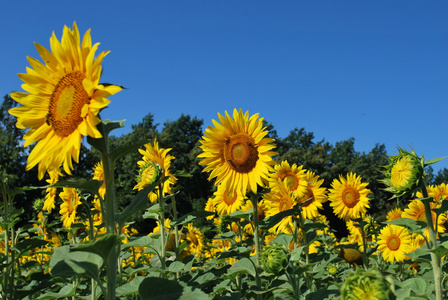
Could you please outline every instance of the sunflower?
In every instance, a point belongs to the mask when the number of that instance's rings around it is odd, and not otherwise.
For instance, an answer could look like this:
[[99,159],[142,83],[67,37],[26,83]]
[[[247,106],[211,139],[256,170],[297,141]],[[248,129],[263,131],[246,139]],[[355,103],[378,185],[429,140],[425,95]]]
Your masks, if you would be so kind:
[[351,271],[345,277],[343,282],[339,287],[341,295],[341,299],[348,300],[384,300],[395,299],[394,291],[395,289],[393,278],[390,276],[384,276],[380,270],[374,268],[366,269],[357,267],[355,271]]
[[[172,150],[170,148],[166,149],[160,148],[157,139],[154,139],[153,145],[150,143],[145,144],[145,150],[139,149],[139,153],[142,154],[142,160],[138,161],[139,171],[136,179],[137,183],[134,188],[140,191],[155,181],[161,171],[160,178],[169,177],[163,184],[162,196],[172,193],[171,186],[177,182],[177,178],[170,173],[171,162],[175,157],[167,153]],[[156,187],[155,192],[151,192],[148,196],[153,204],[157,201],[157,195],[158,187]]]
[[214,194],[215,196],[213,200],[213,203],[218,214],[219,215],[225,215],[230,214],[240,209],[245,203],[244,197],[239,191],[235,190],[230,190],[224,185],[220,185],[217,190]]
[[326,195],[326,188],[320,187],[325,180],[319,180],[319,176],[315,175],[315,173],[311,171],[307,171],[305,174],[305,180],[307,184],[306,191],[303,196],[298,198],[297,201],[299,203],[303,203],[301,207],[302,209],[302,215],[307,219],[312,219],[316,218],[320,214],[318,210],[323,208],[322,204],[326,202],[328,199]]
[[[50,187],[46,189],[46,193],[45,200],[43,207],[43,210],[50,212],[55,208],[55,199],[57,191],[57,187]],[[50,185],[56,184],[59,180],[59,177],[63,175],[62,174],[59,168],[54,169],[48,172],[50,177],[47,181]]]
[[[206,203],[204,209],[204,211],[209,212],[216,213],[216,209],[214,203],[214,198],[209,198]],[[214,219],[214,215],[211,215],[206,217],[207,220],[211,220]]]
[[203,172],[211,172],[209,176],[209,180],[216,178],[216,185],[225,184],[229,190],[237,190],[244,195],[248,189],[257,194],[257,185],[264,186],[267,181],[274,162],[271,157],[277,154],[271,151],[275,146],[271,143],[275,140],[265,137],[268,133],[263,126],[263,118],[259,118],[259,114],[255,114],[249,118],[249,113],[234,109],[233,118],[225,111],[225,117],[218,113],[220,123],[213,120],[215,127],[209,126],[205,131],[205,135],[200,142],[203,152],[197,156],[202,159],[199,164],[205,166]]
[[354,173],[348,173],[347,179],[340,175],[339,180],[335,179],[333,180],[328,198],[331,202],[330,204],[333,208],[336,215],[346,221],[350,219],[355,219],[364,216],[369,205],[369,198],[366,196],[372,192],[365,187],[369,184],[367,183],[361,183],[361,176],[358,176]]
[[282,183],[287,186],[290,191],[293,192],[295,197],[301,198],[306,193],[307,189],[306,171],[302,166],[298,166],[294,163],[291,167],[287,161],[282,161],[281,163],[274,166],[274,172],[270,175],[269,182],[269,188],[273,189],[277,188],[278,184]]
[[398,154],[388,157],[389,164],[385,166],[386,170],[384,172],[386,178],[380,181],[387,185],[385,190],[394,194],[394,197],[413,197],[424,176],[424,158],[418,156],[413,149],[409,152],[398,147]]
[[95,59],[94,56],[99,44],[92,45],[90,30],[86,32],[81,43],[80,35],[76,23],[73,23],[73,30],[64,25],[61,43],[57,38],[54,33],[50,39],[51,51],[36,43],[36,48],[44,63],[30,57],[27,58],[31,68],[27,68],[27,73],[18,75],[25,83],[21,86],[26,92],[17,92],[11,93],[11,97],[23,106],[16,107],[9,110],[10,114],[17,117],[17,127],[21,129],[29,128],[28,132],[24,135],[25,147],[33,143],[38,142],[29,155],[26,171],[38,165],[38,178],[42,179],[46,171],[56,169],[62,164],[64,171],[70,175],[73,168],[73,160],[78,163],[82,136],[89,136],[95,138],[103,137],[96,127],[101,120],[97,114],[111,102],[105,98],[118,92],[123,88],[113,85],[101,85],[99,82],[102,69],[101,64],[108,51],[101,52]]
[[[422,221],[427,223],[426,215],[425,210],[425,206],[423,202],[419,200],[414,200],[409,203],[408,207],[404,209],[402,216],[404,218],[408,218],[417,221]],[[439,208],[441,205],[431,201],[430,205],[433,224],[434,228],[438,227],[437,228],[437,233],[444,233],[445,231],[444,223],[447,221],[447,216],[444,214],[440,214],[437,218],[437,214],[432,210]],[[429,229],[427,226],[424,232],[426,237],[429,238]],[[436,217],[437,219],[437,224],[436,223]]]
[[[270,217],[275,215],[279,213],[293,208],[297,203],[284,184],[283,187],[278,189],[272,190],[263,197],[266,207],[266,217]],[[294,221],[292,216],[287,216],[270,229],[271,232],[282,232],[288,234],[293,232],[294,225]]]
[[[264,198],[257,202],[258,221],[262,221],[266,217],[267,209]],[[253,221],[250,223],[245,225],[244,228],[244,232],[249,235],[253,235],[254,233],[253,229],[254,227],[254,223]],[[247,212],[249,209],[253,209],[253,204],[251,200],[246,200],[244,205],[239,209],[243,212]]]
[[406,259],[406,254],[412,252],[412,241],[411,234],[409,233],[407,228],[395,225],[388,225],[382,229],[378,237],[378,250],[382,255],[382,256],[385,261],[393,263],[395,261],[400,262]]
[[104,199],[106,190],[104,179],[104,171],[102,162],[98,162],[93,169],[93,180],[102,181],[103,181],[103,183],[101,187],[98,190],[99,195]]
[[185,235],[186,239],[189,243],[186,250],[191,254],[194,254],[198,256],[198,257],[202,256],[204,249],[204,237],[201,231],[197,228],[191,223],[190,223],[186,225],[187,232]]
[[428,195],[433,198],[438,202],[440,202],[448,198],[448,185],[447,185],[444,183],[435,186],[431,185],[427,187]]
[[77,207],[81,204],[79,191],[74,188],[68,188],[64,187],[62,192],[58,195],[63,201],[60,207],[60,211],[59,212],[62,216],[61,220],[63,221],[63,226],[68,229],[70,229],[76,218],[76,213]]
[[387,221],[391,221],[397,219],[402,218],[402,216],[403,210],[400,208],[396,208],[394,209],[393,209],[387,213],[386,218]]

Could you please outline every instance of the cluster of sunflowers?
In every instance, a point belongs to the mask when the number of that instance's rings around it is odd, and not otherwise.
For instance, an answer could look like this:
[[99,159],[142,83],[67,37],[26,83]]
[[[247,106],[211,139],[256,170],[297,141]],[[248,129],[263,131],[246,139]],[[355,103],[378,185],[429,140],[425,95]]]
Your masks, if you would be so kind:
[[[85,244],[83,251],[101,255],[106,273],[106,280],[85,271],[102,290],[98,293],[92,286],[92,295],[104,294],[105,299],[116,299],[117,270],[132,268],[134,276],[147,277],[132,291],[145,298],[151,283],[162,284],[156,277],[206,289],[212,287],[213,296],[286,297],[316,296],[325,289],[327,298],[339,294],[344,299],[387,299],[395,297],[395,281],[378,270],[395,272],[394,265],[403,271],[406,265],[416,274],[428,274],[428,268],[422,270],[421,265],[430,261],[434,288],[428,286],[428,292],[442,299],[442,259],[448,252],[445,246],[447,185],[426,186],[424,168],[437,160],[426,162],[413,151],[399,150],[397,155],[389,157],[390,163],[385,168],[384,186],[398,199],[410,200],[407,206],[397,201],[398,207],[388,212],[382,224],[368,215],[371,192],[360,176],[351,172],[333,180],[329,189],[324,188],[319,175],[296,164],[275,161],[275,145],[258,114],[254,115],[235,109],[231,117],[227,112],[205,130],[201,145],[200,164],[215,183],[216,188],[212,198],[208,199],[203,212],[197,212],[178,218],[173,188],[180,173],[172,173],[170,149],[160,148],[157,140],[144,144],[144,149],[138,149],[143,158],[138,162],[135,190],[139,192],[125,212],[117,213],[114,193],[113,162],[122,152],[127,153],[131,148],[110,151],[107,136],[114,126],[101,121],[99,114],[109,103],[108,97],[120,91],[119,85],[100,84],[101,64],[107,52],[94,56],[99,44],[93,44],[88,30],[82,40],[75,22],[72,29],[64,27],[61,43],[54,35],[50,38],[51,52],[39,44],[35,45],[44,63],[30,57],[26,74],[20,74],[25,92],[12,92],[11,97],[22,105],[11,109],[9,113],[17,117],[17,128],[28,129],[24,137],[26,146],[36,143],[28,158],[27,171],[37,165],[39,180],[48,175],[45,200],[39,201],[39,213],[33,231],[45,241],[38,249],[28,249],[28,255],[20,255],[21,264],[34,260],[46,266],[45,273],[60,262],[71,263],[60,256],[51,264],[52,255],[68,244]],[[60,179],[73,171],[73,161],[78,162],[82,137],[101,152],[102,160],[94,168],[92,181],[97,184],[72,183]],[[125,221],[145,207],[145,217],[156,219],[157,227],[149,234],[143,237]],[[346,222],[349,235],[339,240],[322,212],[323,204],[328,201],[336,216]],[[59,207],[60,221],[65,229],[65,237],[48,228],[47,215],[56,208],[57,198],[62,201]],[[3,238],[0,249],[7,256],[13,247],[9,238]],[[111,236],[118,238],[106,250],[96,248],[99,242],[112,241]],[[200,229],[191,222],[202,217],[208,222]],[[417,296],[398,284],[402,296]],[[210,275],[215,268],[220,268],[221,280]],[[189,286],[190,296],[204,296]],[[399,279],[409,285],[408,276]],[[85,196],[83,188],[88,190],[90,197]],[[255,284],[244,282],[249,277]],[[1,237],[8,237],[1,229]],[[168,212],[174,219],[166,218]]]

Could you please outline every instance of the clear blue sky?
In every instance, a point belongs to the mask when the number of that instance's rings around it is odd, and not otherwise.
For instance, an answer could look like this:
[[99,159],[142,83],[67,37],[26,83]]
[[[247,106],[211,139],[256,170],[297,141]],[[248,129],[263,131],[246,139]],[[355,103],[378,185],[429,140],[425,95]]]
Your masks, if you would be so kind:
[[[52,30],[60,39],[63,26],[77,22],[82,34],[91,27],[93,42],[101,42],[99,51],[112,50],[104,61],[103,81],[122,85],[129,88],[110,98],[113,102],[102,114],[103,119],[127,119],[126,127],[116,134],[126,133],[148,113],[152,113],[162,129],[164,122],[178,119],[182,113],[201,118],[207,126],[220,114],[238,107],[252,114],[257,113],[273,124],[281,138],[287,136],[290,130],[303,127],[314,134],[317,141],[323,139],[332,143],[354,137],[356,151],[368,152],[378,143],[384,143],[390,154],[396,154],[396,146],[407,148],[412,146],[427,159],[448,155],[447,113],[448,109],[448,1],[301,1],[297,0],[245,1],[224,0],[192,1],[0,1],[0,38],[0,94],[4,95],[14,90],[21,90],[17,73],[25,72],[26,56],[39,58],[33,43],[37,42],[48,48]],[[435,170],[448,166],[448,158],[434,166]]]

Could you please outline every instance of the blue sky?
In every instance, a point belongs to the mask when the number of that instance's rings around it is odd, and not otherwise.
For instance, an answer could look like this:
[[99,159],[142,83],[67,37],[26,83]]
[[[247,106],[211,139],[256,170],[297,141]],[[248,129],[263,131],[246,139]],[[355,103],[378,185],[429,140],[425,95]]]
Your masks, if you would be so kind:
[[[112,103],[102,114],[103,119],[126,120],[126,127],[115,134],[126,133],[148,113],[152,113],[162,129],[164,122],[177,120],[182,113],[203,119],[206,126],[222,112],[240,108],[252,114],[257,113],[273,124],[280,137],[286,137],[291,129],[303,127],[316,136],[315,141],[323,139],[332,143],[354,137],[356,151],[368,152],[378,143],[384,143],[390,154],[396,154],[396,146],[407,148],[413,146],[418,154],[428,159],[448,155],[447,113],[448,107],[448,1],[283,1],[253,1],[215,0],[203,1],[0,1],[0,38],[0,95],[20,90],[21,80],[16,76],[28,66],[26,56],[39,58],[34,46],[34,41],[48,48],[52,30],[60,39],[64,25],[72,26],[75,20],[82,34],[91,27],[93,42],[100,42],[99,51],[112,50],[104,60],[102,81],[123,85],[128,89],[111,97]],[[448,158],[434,166],[435,170],[448,166]]]

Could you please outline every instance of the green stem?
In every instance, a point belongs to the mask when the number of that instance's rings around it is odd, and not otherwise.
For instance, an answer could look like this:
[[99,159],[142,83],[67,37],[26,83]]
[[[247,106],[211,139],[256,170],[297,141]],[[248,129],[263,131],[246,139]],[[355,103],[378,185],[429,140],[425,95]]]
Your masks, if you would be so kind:
[[366,270],[368,269],[368,265],[367,248],[367,238],[364,230],[365,224],[365,222],[363,218],[361,213],[361,218],[360,227],[362,239],[363,245],[363,252],[362,257],[363,261],[363,265]]
[[166,240],[164,223],[165,219],[165,203],[163,195],[163,186],[161,182],[159,185],[158,191],[159,195],[158,196],[158,200],[160,207],[159,220],[160,226],[161,252],[160,256],[161,264],[163,272],[162,273],[162,277],[165,278],[167,277],[166,270]]
[[[5,223],[9,225],[8,206],[8,202],[6,189],[6,185],[3,181],[3,179],[0,179],[0,185],[2,193],[3,201],[3,206],[4,210],[3,217],[5,221]],[[10,266],[9,265],[9,237],[8,232],[9,234],[9,228],[5,228],[4,231],[5,254],[6,260],[6,266]],[[4,272],[4,279],[3,286],[4,294],[3,294],[5,299],[8,299],[8,287],[9,279],[8,277],[10,269],[7,267],[6,272]]]
[[[433,272],[434,280],[435,284],[436,300],[442,300],[441,272],[441,260],[435,253],[431,252],[431,256]],[[434,228],[434,223],[432,215],[432,211],[430,206],[430,202],[427,200],[423,201],[425,208],[425,215],[427,223],[429,229],[430,241],[431,250],[436,249],[438,245],[437,234]],[[428,198],[428,194],[425,183],[422,180],[421,187],[423,198]]]
[[[114,171],[113,163],[108,154],[109,150],[107,136],[102,137],[105,151],[101,153],[102,155],[102,159],[104,175],[104,181],[106,189],[105,196],[105,206],[103,218],[106,226],[107,234],[115,234],[115,221],[114,219],[116,211],[115,186],[114,185]],[[118,264],[118,258],[120,243],[112,249],[110,254],[107,259],[106,264],[107,288],[105,298],[107,300],[116,300],[116,288]]]
[[[258,215],[258,196],[254,194],[251,194],[250,197],[253,207],[254,232],[255,248],[255,253],[256,265],[255,263],[256,271],[255,273],[256,277],[256,282],[257,286],[261,291],[261,279],[259,275],[261,271],[261,260],[260,256],[261,252],[260,243],[259,220]],[[257,298],[261,300],[261,295],[257,293]]]

